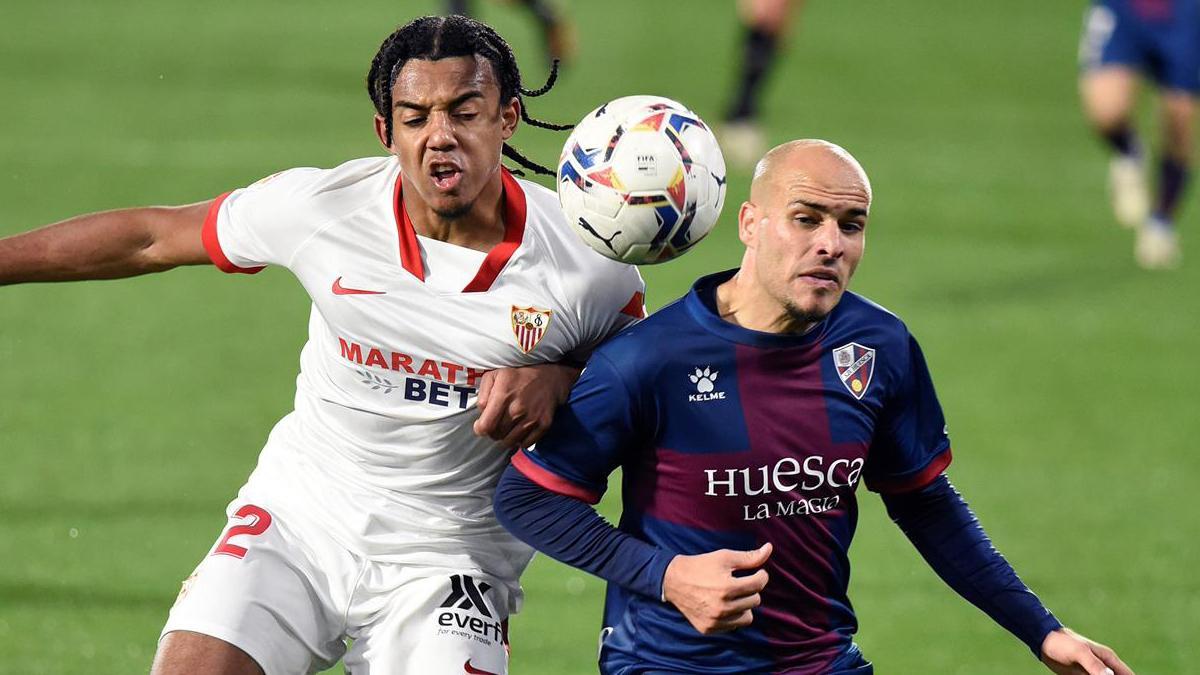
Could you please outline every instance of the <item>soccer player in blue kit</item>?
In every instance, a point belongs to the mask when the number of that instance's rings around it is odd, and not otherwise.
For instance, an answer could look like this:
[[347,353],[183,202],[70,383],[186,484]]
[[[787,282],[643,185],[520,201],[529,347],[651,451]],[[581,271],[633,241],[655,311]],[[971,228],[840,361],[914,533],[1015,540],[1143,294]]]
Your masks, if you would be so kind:
[[[951,587],[1020,639],[1055,673],[1132,674],[1112,650],[1066,629],[1017,577],[943,473],[952,458],[944,420],[921,350],[900,319],[846,288],[863,252],[872,189],[860,165],[842,148],[823,141],[795,141],[770,150],[757,167],[749,200],[739,210],[739,235],[746,248],[741,268],[705,277],[683,298],[614,337],[595,352],[548,433],[536,446],[518,452],[502,478],[496,497],[497,516],[514,534],[551,556],[609,580],[600,657],[601,673],[871,673],[873,668],[852,641],[858,623],[847,595],[850,571],[847,552],[858,520],[855,489],[860,480],[882,496],[889,513],[933,568]],[[623,467],[623,515],[616,529],[591,508],[605,490],[607,475]]]
[[[1112,151],[1109,180],[1114,212],[1118,220],[1128,227],[1137,228],[1136,261],[1148,270],[1178,266],[1181,256],[1175,221],[1183,193],[1189,180],[1197,99],[1200,94],[1200,0],[1094,0],[1087,14],[1080,49],[1082,71],[1080,87],[1084,110],[1090,123]],[[1143,76],[1153,81],[1159,92],[1162,136],[1154,199],[1149,192],[1144,167],[1143,149],[1132,124],[1137,101],[1137,91]]]

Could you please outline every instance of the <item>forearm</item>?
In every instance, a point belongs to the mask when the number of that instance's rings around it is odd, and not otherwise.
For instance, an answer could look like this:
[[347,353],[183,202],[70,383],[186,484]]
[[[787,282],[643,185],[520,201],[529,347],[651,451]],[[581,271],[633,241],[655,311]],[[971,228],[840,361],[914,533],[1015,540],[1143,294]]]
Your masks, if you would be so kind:
[[935,571],[950,587],[1024,642],[1036,655],[1040,655],[1042,643],[1047,633],[1062,626],[1019,578],[1008,562],[995,548],[964,500],[943,475],[925,488],[916,492],[883,496],[889,514]]
[[192,205],[181,207],[150,207],[118,210],[79,216],[35,230],[0,240],[0,285],[19,283],[121,278],[165,270],[183,264],[197,264],[207,261],[199,235],[207,205]]
[[635,592],[657,599],[661,598],[663,577],[667,567],[674,556],[617,529],[607,522],[586,502],[545,490],[510,465],[502,477],[495,498],[496,513],[500,521],[511,533],[540,551],[560,561],[598,576]]

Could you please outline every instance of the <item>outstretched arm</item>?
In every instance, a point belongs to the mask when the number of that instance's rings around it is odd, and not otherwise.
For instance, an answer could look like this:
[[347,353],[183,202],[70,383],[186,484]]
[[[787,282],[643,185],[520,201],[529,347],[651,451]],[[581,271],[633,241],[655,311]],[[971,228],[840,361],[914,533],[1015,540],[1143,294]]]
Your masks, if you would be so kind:
[[943,473],[923,489],[897,494],[884,494],[883,499],[889,514],[939,576],[958,593],[1020,639],[1054,672],[1094,675],[1132,675],[1132,671],[1112,651],[1065,628],[1021,581],[1005,558],[998,552],[965,502]]
[[205,264],[209,261],[201,240],[201,231],[212,201],[183,206],[131,208],[79,216],[35,230],[0,240],[0,285],[20,283],[122,278],[166,270],[181,265]]

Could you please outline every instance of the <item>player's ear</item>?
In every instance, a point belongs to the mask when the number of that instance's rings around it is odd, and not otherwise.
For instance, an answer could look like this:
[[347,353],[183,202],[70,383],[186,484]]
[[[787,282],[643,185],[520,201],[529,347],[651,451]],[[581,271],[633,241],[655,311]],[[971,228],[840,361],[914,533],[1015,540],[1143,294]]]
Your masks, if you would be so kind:
[[389,151],[392,151],[392,147],[387,138],[387,129],[386,120],[381,116],[377,114],[374,117],[374,126],[375,132],[382,145]]
[[508,140],[513,135],[520,120],[521,104],[518,98],[514,97],[506,104],[501,107],[501,118],[502,140]]
[[759,226],[758,208],[751,202],[747,201],[742,203],[738,213],[738,232],[739,238],[748,249],[755,249]]

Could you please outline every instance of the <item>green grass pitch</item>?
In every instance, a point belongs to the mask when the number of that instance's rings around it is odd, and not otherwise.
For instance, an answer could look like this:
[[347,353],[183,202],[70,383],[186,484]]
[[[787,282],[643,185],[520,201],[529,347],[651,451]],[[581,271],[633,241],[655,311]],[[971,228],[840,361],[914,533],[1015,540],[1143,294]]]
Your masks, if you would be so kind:
[[[1075,92],[1075,53],[1083,2],[827,2],[810,2],[771,84],[764,108],[772,142],[815,135],[845,144],[869,170],[876,192],[867,255],[853,287],[900,314],[923,342],[949,420],[957,457],[949,472],[1024,578],[1069,625],[1115,646],[1140,673],[1183,673],[1200,661],[1199,555],[1200,415],[1200,248],[1193,198],[1182,215],[1187,264],[1177,273],[1145,274],[1132,265],[1131,235],[1113,224],[1104,198],[1104,155],[1083,127]],[[289,409],[308,301],[290,275],[276,269],[253,278],[231,278],[209,267],[132,280],[0,288],[0,673],[88,674],[145,672],[174,593],[223,527],[223,508],[250,470],[272,423]],[[56,3],[7,3],[0,12],[0,234],[10,234],[78,213],[135,204],[196,202],[291,165],[327,166],[378,151],[363,81],[371,55],[392,26],[438,7],[430,1],[341,3],[66,0]],[[721,0],[657,3],[616,0],[568,5],[580,29],[580,55],[554,91],[529,106],[540,117],[569,122],[608,98],[640,92],[675,96],[716,122],[731,82],[735,34],[734,3]],[[877,498],[863,490],[852,587],[864,650],[883,673],[1036,673],[1040,667],[1023,647],[943,586],[884,515]],[[602,583],[540,557],[526,576],[527,606],[512,622],[514,674],[593,673]],[[722,225],[682,261],[646,270],[652,308],[676,297],[701,272],[737,265],[735,214],[750,177],[734,171]],[[530,84],[540,86],[545,68],[533,26],[515,5],[479,2],[481,13],[514,43]],[[564,135],[524,128],[515,139],[531,156],[552,163]]]

